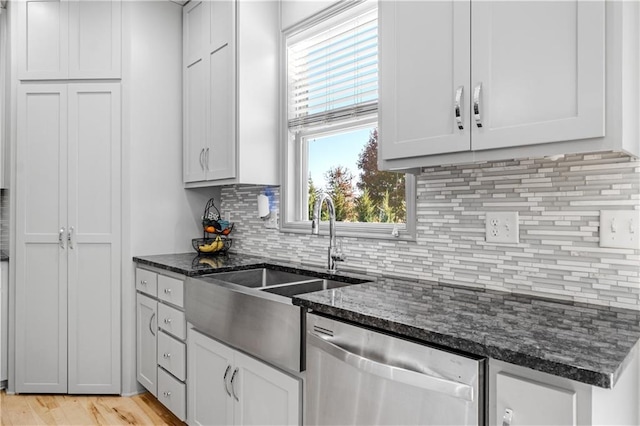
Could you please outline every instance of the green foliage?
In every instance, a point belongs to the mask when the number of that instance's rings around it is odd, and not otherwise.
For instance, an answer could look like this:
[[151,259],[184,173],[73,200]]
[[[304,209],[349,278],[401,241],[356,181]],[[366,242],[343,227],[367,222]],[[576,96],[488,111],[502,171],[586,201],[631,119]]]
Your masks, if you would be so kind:
[[[377,165],[378,132],[376,128],[369,134],[369,139],[359,156],[357,163],[360,180],[357,184],[359,195],[355,191],[353,180],[354,176],[350,170],[341,166],[334,167],[325,172],[325,178],[327,182],[326,192],[330,194],[334,202],[336,213],[336,221],[346,221],[396,223],[402,223],[406,222],[405,175],[401,173],[379,171]],[[309,176],[308,183],[308,204],[309,218],[313,217],[313,210],[315,202],[322,188],[317,188]],[[329,220],[326,204],[322,206],[321,220]]]
[[377,214],[376,207],[370,197],[369,192],[367,188],[365,188],[361,195],[357,198],[356,203],[357,217],[359,222],[375,222],[377,218]]
[[341,166],[337,166],[332,168],[325,173],[325,178],[327,181],[327,191],[332,198],[335,207],[336,221],[353,221],[355,218],[355,205],[353,181],[354,177],[352,173],[346,168]]

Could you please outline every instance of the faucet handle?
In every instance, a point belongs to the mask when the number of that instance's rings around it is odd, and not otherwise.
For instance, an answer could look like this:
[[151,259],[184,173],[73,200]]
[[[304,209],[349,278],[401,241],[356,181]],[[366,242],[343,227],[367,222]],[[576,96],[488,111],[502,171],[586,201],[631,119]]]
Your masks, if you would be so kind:
[[346,260],[346,256],[343,251],[343,249],[342,240],[336,240],[336,244],[331,251],[330,255],[333,260],[336,261],[344,261]]

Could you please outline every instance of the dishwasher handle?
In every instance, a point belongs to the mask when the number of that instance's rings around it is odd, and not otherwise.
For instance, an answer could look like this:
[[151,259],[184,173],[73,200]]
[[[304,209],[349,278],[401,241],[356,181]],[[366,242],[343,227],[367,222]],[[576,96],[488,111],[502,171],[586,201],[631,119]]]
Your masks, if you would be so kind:
[[445,394],[453,397],[471,402],[474,400],[474,390],[472,386],[454,381],[391,365],[384,364],[364,357],[351,352],[312,332],[307,331],[307,343],[318,348],[341,361],[346,363],[359,370],[387,379],[423,389]]

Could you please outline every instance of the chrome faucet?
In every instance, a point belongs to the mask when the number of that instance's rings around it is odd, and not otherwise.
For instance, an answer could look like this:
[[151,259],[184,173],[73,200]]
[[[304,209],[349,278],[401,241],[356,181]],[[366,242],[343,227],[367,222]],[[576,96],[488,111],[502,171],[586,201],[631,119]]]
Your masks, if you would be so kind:
[[318,235],[319,233],[320,213],[323,202],[326,201],[329,215],[329,236],[330,236],[328,252],[328,272],[336,272],[336,261],[345,261],[345,257],[341,249],[336,245],[335,222],[335,206],[330,196],[325,193],[321,193],[315,203],[313,211],[312,228],[311,234]]

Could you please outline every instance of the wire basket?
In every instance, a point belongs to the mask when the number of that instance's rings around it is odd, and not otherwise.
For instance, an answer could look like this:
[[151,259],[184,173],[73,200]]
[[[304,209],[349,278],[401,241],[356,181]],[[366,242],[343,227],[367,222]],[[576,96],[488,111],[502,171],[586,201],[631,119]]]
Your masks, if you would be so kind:
[[202,220],[204,234],[203,235],[203,239],[210,238],[209,235],[216,235],[227,236],[233,231],[234,224],[221,219],[220,213],[215,204],[214,198],[211,198],[206,204]]
[[196,238],[192,239],[192,245],[194,249],[198,254],[205,255],[215,255],[226,254],[231,247],[232,243],[232,239],[221,236],[217,236],[216,238]]

